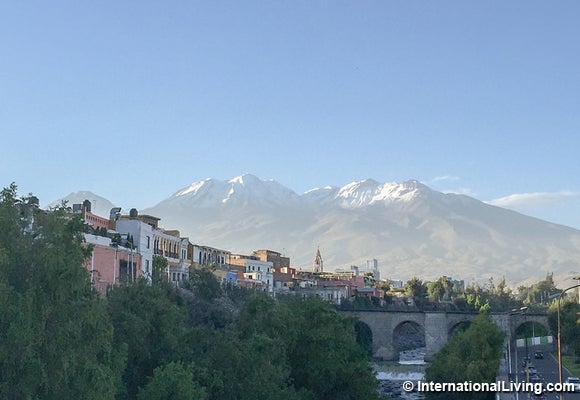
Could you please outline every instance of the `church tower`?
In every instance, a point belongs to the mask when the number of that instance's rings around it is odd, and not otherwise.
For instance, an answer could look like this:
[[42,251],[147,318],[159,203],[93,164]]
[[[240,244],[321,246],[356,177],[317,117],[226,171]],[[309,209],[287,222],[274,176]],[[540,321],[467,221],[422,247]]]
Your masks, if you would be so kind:
[[322,273],[323,271],[323,260],[321,256],[319,248],[317,248],[316,256],[315,257],[313,267],[313,273]]

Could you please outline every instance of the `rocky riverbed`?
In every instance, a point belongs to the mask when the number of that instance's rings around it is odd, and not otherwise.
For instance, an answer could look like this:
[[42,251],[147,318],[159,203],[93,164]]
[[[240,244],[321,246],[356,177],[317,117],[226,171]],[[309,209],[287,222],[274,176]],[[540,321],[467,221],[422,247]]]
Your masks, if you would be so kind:
[[378,362],[374,363],[373,367],[376,372],[377,379],[379,380],[379,393],[385,395],[390,399],[418,400],[424,399],[424,395],[413,391],[407,392],[403,390],[403,382],[410,381],[416,385],[417,381],[424,379],[425,370],[427,366],[424,360],[425,351],[424,347],[408,351],[401,352],[399,362]]

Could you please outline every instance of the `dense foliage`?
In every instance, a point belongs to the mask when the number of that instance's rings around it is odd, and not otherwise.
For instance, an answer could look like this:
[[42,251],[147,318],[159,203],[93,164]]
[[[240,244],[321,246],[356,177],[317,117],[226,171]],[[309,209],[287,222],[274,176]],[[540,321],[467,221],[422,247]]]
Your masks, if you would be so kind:
[[[566,299],[561,301],[560,317],[562,354],[575,354],[578,359],[580,355],[580,305],[574,301],[569,301]],[[550,308],[548,315],[548,321],[552,332],[558,332],[558,311],[557,309],[558,303],[556,299]]]
[[[503,334],[488,314],[482,312],[467,329],[461,332],[451,339],[434,358],[426,373],[426,382],[454,382],[459,383],[472,381],[481,383],[485,382],[494,383],[503,349]],[[496,393],[478,392],[427,392],[427,399],[463,399],[467,398],[475,400],[480,399],[493,399]]]
[[115,348],[113,342],[113,327],[105,306],[92,289],[86,271],[82,266],[90,251],[83,245],[83,225],[81,219],[68,217],[62,208],[51,213],[42,213],[27,204],[27,199],[17,199],[16,187],[13,185],[0,193],[0,398],[41,399],[81,398],[86,399],[113,399],[120,379],[120,373],[123,360],[122,349]]
[[222,288],[209,270],[192,271],[189,291],[176,289],[162,277],[163,259],[155,258],[154,284],[143,281],[113,288],[101,299],[91,287],[89,275],[83,266],[92,250],[83,243],[84,225],[80,218],[69,215],[64,208],[45,213],[17,197],[16,186],[1,191],[0,200],[0,398],[37,399],[135,399],[142,400],[179,399],[226,400],[377,399],[377,383],[371,370],[366,350],[358,344],[354,320],[343,317],[319,299],[291,299],[277,303],[268,296],[231,287]]
[[463,281],[455,281],[446,276],[442,276],[432,281],[423,281],[417,277],[412,278],[402,287],[394,287],[386,283],[381,283],[380,288],[384,290],[384,297],[381,302],[371,301],[362,304],[357,301],[341,306],[346,309],[358,309],[362,310],[375,309],[398,309],[411,307],[420,310],[450,311],[473,312],[511,312],[525,308],[529,312],[545,312],[553,301],[554,297],[559,291],[555,286],[552,274],[548,274],[545,279],[529,286],[519,286],[515,292],[506,283],[505,277],[496,282],[492,277],[484,284],[472,282],[466,286]]

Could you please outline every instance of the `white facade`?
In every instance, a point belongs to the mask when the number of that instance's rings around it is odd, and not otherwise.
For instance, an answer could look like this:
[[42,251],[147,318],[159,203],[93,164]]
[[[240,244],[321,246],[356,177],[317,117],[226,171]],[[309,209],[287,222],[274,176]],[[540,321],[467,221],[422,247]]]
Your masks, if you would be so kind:
[[154,247],[153,249],[154,228],[150,225],[137,219],[121,219],[116,222],[116,231],[122,234],[130,234],[133,238],[135,250],[142,255],[142,275],[150,281],[152,276]]
[[187,252],[188,248],[189,240],[188,238],[180,238],[179,259],[179,263],[168,263],[168,279],[176,285],[180,285],[184,282],[189,281],[189,270],[191,266],[191,261],[187,257]]
[[301,288],[297,289],[294,293],[300,295],[304,298],[314,296],[316,296],[332,304],[340,305],[343,300],[349,299],[350,295],[348,285],[340,285],[338,286],[318,286]]
[[177,284],[181,282],[189,279],[189,269],[191,262],[187,259],[188,239],[177,236],[138,219],[128,219],[122,218],[116,222],[116,231],[122,234],[130,234],[133,238],[136,251],[142,254],[142,275],[151,280],[153,269],[153,254],[161,255],[166,258],[168,262],[168,266],[165,272],[169,280]]
[[216,248],[195,244],[193,246],[193,262],[201,266],[208,266],[213,264],[219,267],[224,267],[226,266],[230,256],[230,252],[225,250],[221,250]]
[[245,259],[245,270],[244,277],[254,280],[262,282],[263,287],[266,288],[267,292],[269,293],[273,292],[273,263],[269,262],[251,259]]

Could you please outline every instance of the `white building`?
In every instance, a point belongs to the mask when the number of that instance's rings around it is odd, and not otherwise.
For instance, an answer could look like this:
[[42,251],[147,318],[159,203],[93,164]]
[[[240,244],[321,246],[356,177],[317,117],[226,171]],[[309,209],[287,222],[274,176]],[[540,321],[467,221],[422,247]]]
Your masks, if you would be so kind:
[[142,270],[143,275],[150,279],[153,271],[153,255],[160,255],[167,259],[168,266],[165,272],[169,281],[178,284],[189,279],[189,267],[192,265],[187,253],[189,241],[187,238],[180,238],[179,231],[173,230],[164,230],[158,226],[159,218],[148,215],[139,215],[135,209],[132,209],[129,216],[122,216],[116,223],[116,229],[119,233],[131,235],[138,251],[143,255]]
[[245,270],[244,277],[251,280],[256,281],[260,281],[268,293],[272,293],[274,285],[273,274],[273,263],[268,261],[263,261],[252,259],[245,259]]
[[334,285],[332,286],[323,286],[301,287],[297,288],[293,293],[302,297],[303,298],[316,296],[332,304],[340,305],[344,300],[349,299],[350,296],[349,287],[348,285]]
[[153,257],[154,251],[153,246],[154,228],[149,224],[137,219],[123,219],[116,221],[116,231],[122,234],[130,234],[133,238],[133,243],[136,248],[135,250],[142,255],[142,276],[146,277],[149,280],[151,280],[153,265]]
[[230,252],[228,251],[202,245],[194,244],[193,247],[193,253],[192,257],[194,263],[200,266],[208,266],[213,264],[218,268],[225,268],[230,257]]

